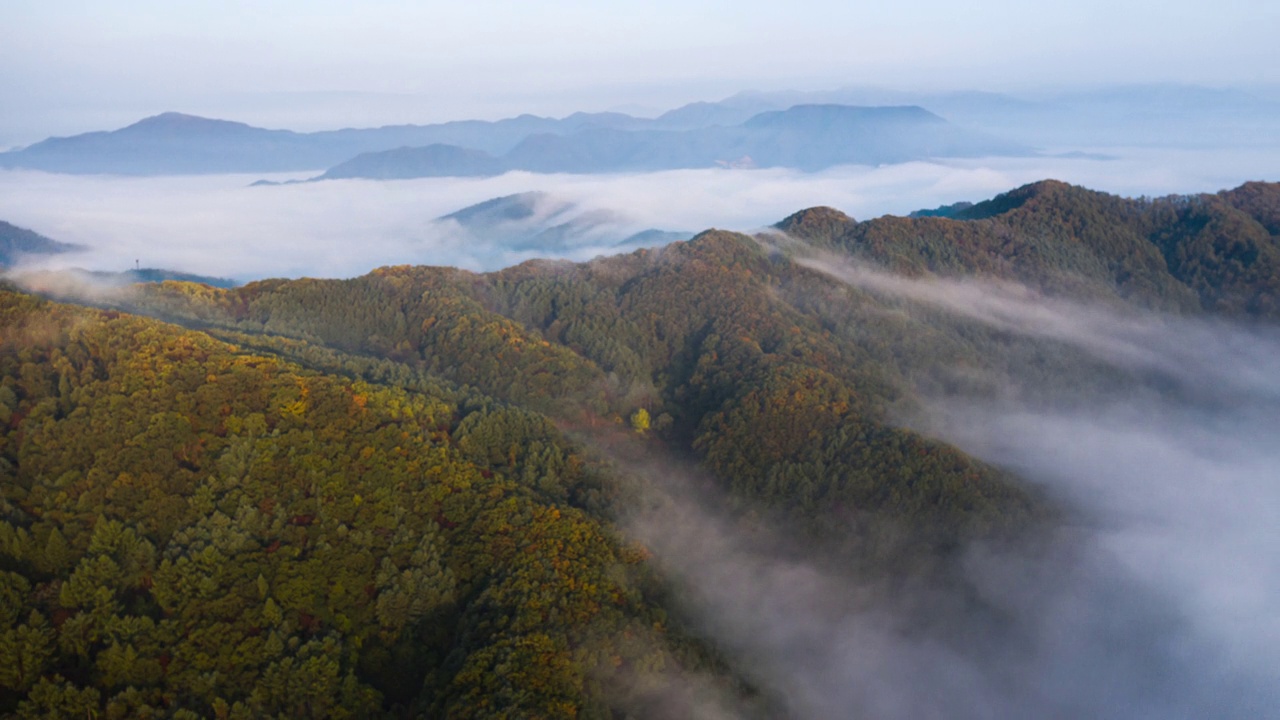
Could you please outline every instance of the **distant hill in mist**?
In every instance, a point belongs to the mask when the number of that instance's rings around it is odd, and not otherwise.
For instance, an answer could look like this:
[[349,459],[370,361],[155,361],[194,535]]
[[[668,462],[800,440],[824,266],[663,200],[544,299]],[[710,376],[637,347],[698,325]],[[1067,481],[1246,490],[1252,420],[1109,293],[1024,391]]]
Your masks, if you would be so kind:
[[0,220],[0,268],[10,267],[23,255],[43,255],[69,252],[84,249],[80,246],[54,240],[27,229],[16,226]]
[[[137,283],[161,282],[170,280],[199,283],[221,288],[233,288],[238,284],[233,280],[159,268],[142,268],[118,272],[72,269],[51,271],[47,270],[21,273],[27,286],[40,283],[31,282],[42,276],[49,283],[64,284],[68,282],[116,286]],[[49,255],[86,250],[84,246],[57,241],[30,230],[0,220],[0,271],[14,267],[23,257],[35,255]]]
[[447,233],[469,242],[478,242],[508,250],[563,254],[575,250],[632,249],[689,239],[693,233],[652,229],[638,229],[623,214],[607,209],[585,208],[576,203],[542,192],[526,192],[492,199],[466,207],[438,218],[434,223]]
[[170,281],[198,283],[224,289],[235,288],[240,284],[233,279],[198,274],[162,268],[141,268],[132,270],[116,272],[100,271],[87,271],[86,276],[95,279],[125,284],[144,283],[154,283]]

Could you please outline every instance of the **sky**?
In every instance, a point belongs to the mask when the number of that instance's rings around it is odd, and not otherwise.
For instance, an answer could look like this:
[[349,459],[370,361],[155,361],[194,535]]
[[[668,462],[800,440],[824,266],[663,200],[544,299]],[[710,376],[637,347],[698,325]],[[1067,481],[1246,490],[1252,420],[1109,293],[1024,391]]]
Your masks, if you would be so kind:
[[1188,82],[1220,87],[1280,84],[1280,4],[1266,0],[1222,0],[1211,5],[1191,0],[1090,0],[1048,4],[1009,0],[957,3],[940,0],[903,0],[894,3],[734,0],[628,3],[578,0],[441,2],[302,0],[193,0],[176,4],[159,0],[6,0],[0,4],[0,93],[9,112],[0,113],[0,148],[28,144],[47,136],[118,127],[150,114],[174,110],[301,130],[475,117],[493,119],[525,112],[561,115],[577,110],[621,109],[652,113],[697,100],[715,100],[741,90],[814,89],[869,85],[906,89],[974,89],[1012,91],[1129,82]]

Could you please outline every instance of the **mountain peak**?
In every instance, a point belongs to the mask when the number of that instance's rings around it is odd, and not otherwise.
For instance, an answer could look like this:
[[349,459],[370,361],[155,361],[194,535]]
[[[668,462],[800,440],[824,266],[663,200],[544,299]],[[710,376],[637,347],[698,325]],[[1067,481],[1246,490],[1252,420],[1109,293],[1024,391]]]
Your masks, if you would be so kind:
[[165,125],[192,124],[216,122],[231,122],[227,121],[217,120],[189,114],[172,111],[168,111],[155,115],[146,117],[133,124],[133,126],[146,125]]
[[857,223],[854,219],[841,211],[825,206],[819,206],[796,212],[778,223],[774,227],[789,235],[812,241],[830,241],[842,235],[848,228]]
[[255,129],[244,123],[226,120],[214,119],[172,111],[169,111],[144,118],[122,129],[122,131],[175,132],[218,130],[249,130]]
[[530,218],[537,212],[538,208],[553,201],[550,195],[541,191],[529,191],[495,198],[475,204],[441,217],[440,220],[453,220],[465,225],[480,223],[488,225],[497,223],[518,221]]
[[952,217],[963,220],[978,220],[997,216],[1013,211],[1033,201],[1049,202],[1073,193],[1093,193],[1095,192],[1059,180],[1047,179],[1024,185],[956,213]]
[[813,124],[852,123],[874,121],[901,121],[946,124],[944,119],[919,106],[863,106],[832,104],[804,104],[792,106],[788,109],[761,113],[753,117],[744,124],[748,127],[765,127],[784,123],[803,125]]

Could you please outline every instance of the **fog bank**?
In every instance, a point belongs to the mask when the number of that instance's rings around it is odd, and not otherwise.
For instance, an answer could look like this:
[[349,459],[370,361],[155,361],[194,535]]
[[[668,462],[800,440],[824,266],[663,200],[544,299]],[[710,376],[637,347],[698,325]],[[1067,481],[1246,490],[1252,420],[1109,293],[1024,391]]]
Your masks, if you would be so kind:
[[802,208],[828,204],[862,220],[965,200],[981,200],[1029,182],[1051,177],[1125,195],[1213,192],[1249,179],[1268,179],[1280,162],[1280,152],[1134,150],[1112,160],[1081,158],[997,158],[870,167],[850,166],[809,174],[786,170],[693,170],[640,174],[588,176],[511,173],[496,178],[441,178],[393,181],[348,180],[249,188],[257,176],[219,176],[136,178],[56,175],[25,171],[0,171],[0,218],[62,241],[87,245],[90,251],[34,260],[37,267],[118,271],[141,265],[244,280],[273,276],[351,277],[388,264],[454,265],[476,270],[495,269],[541,255],[582,259],[617,250],[609,246],[514,250],[497,243],[461,242],[432,223],[433,219],[490,198],[538,190],[594,210],[608,211],[626,219],[631,229],[700,230],[712,227],[748,231],[771,224]]

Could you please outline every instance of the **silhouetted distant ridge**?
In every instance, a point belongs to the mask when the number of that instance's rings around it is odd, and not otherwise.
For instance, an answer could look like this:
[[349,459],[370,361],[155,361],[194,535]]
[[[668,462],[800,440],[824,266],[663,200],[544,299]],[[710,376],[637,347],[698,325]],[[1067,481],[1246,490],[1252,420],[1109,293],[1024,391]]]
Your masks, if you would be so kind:
[[241,123],[168,112],[142,120],[119,130],[94,132],[68,137],[50,138],[20,150],[0,154],[0,166],[31,168],[56,172],[138,175],[200,173],[262,172],[323,166],[326,155],[306,142],[306,136],[286,130],[268,130]]
[[[122,133],[157,132],[167,132],[182,133],[196,131],[200,132],[247,133],[261,130],[240,122],[206,118],[172,111],[145,118],[118,131]],[[265,131],[285,133],[290,131]]]
[[814,171],[841,164],[879,164],[940,157],[959,157],[1027,153],[1029,149],[957,127],[919,107],[856,107],[833,105],[801,105],[782,111],[765,112],[735,126],[714,126],[683,130],[628,129],[592,126],[567,134],[541,133],[530,135],[500,158],[456,148],[401,148],[343,163],[318,178],[365,177],[378,179],[489,174],[515,170],[549,173],[589,173],[723,167],[785,167]]
[[898,106],[876,107],[852,106],[833,104],[794,105],[791,109],[759,113],[741,124],[749,128],[769,128],[782,126],[791,129],[805,128],[816,130],[841,129],[845,123],[856,121],[903,122],[945,124],[944,119],[918,106]]
[[501,173],[501,163],[486,152],[449,145],[434,144],[424,147],[404,147],[387,151],[364,153],[331,168],[317,179],[365,178],[374,179],[400,179],[420,176],[418,168],[438,168],[445,174],[452,176],[487,176]]
[[29,230],[0,220],[0,268],[12,266],[22,255],[55,254],[85,249],[81,246],[57,241]]
[[[1148,84],[1086,89],[1030,99],[977,91],[905,92],[873,87],[849,87],[826,91],[742,92],[715,102],[694,102],[647,119],[616,112],[577,112],[558,119],[525,114],[497,121],[464,120],[425,125],[409,124],[303,133],[260,128],[169,111],[118,130],[51,139],[0,155],[0,167],[30,168],[56,172],[148,175],[195,173],[315,171],[333,167],[364,154],[443,144],[486,153],[512,169],[546,168],[548,172],[600,172],[601,168],[630,169],[731,166],[748,154],[756,166],[825,166],[848,162],[896,162],[908,158],[1027,154],[1037,147],[1071,148],[1052,156],[1092,161],[1113,158],[1110,153],[1077,149],[1144,146],[1253,146],[1262,139],[1280,136],[1280,102],[1245,91],[1172,84]],[[801,119],[812,121],[806,132],[820,131],[827,115],[858,111],[877,111],[899,123],[936,126],[931,132],[917,128],[913,144],[902,144],[900,138],[836,134],[838,160],[775,159],[732,146],[743,142],[731,132],[727,148],[708,140],[730,130],[761,130],[787,115],[783,123],[795,132]],[[467,172],[468,163],[437,159],[404,165],[426,176]],[[506,157],[526,140],[530,142],[516,157]],[[554,141],[583,133],[566,144]],[[846,145],[850,142],[861,147],[855,154]],[[390,172],[385,162],[376,172]]]
[[809,171],[846,163],[874,164],[947,156],[1027,154],[1028,147],[955,126],[917,106],[868,107],[812,104],[748,114],[745,107],[698,106],[650,120],[617,113],[575,113],[560,119],[524,115],[496,122],[464,121],[422,126],[407,125],[306,133],[258,128],[242,123],[170,112],[146,118],[119,130],[48,139],[22,149],[0,154],[0,167],[22,167],[58,172],[138,175],[293,171],[330,168],[317,179],[354,178],[388,179],[441,176],[484,176],[515,170],[585,173],[715,167],[791,167]]
[[56,172],[143,175],[300,171],[328,168],[365,153],[385,151],[401,147],[423,147],[435,144],[454,145],[489,153],[504,153],[533,133],[568,133],[587,127],[630,126],[644,121],[615,113],[578,113],[562,119],[524,115],[494,122],[468,120],[429,125],[402,125],[305,133],[258,128],[238,122],[205,118],[177,112],[166,112],[113,131],[99,131],[63,138],[52,138],[0,155],[0,167],[27,168]]

